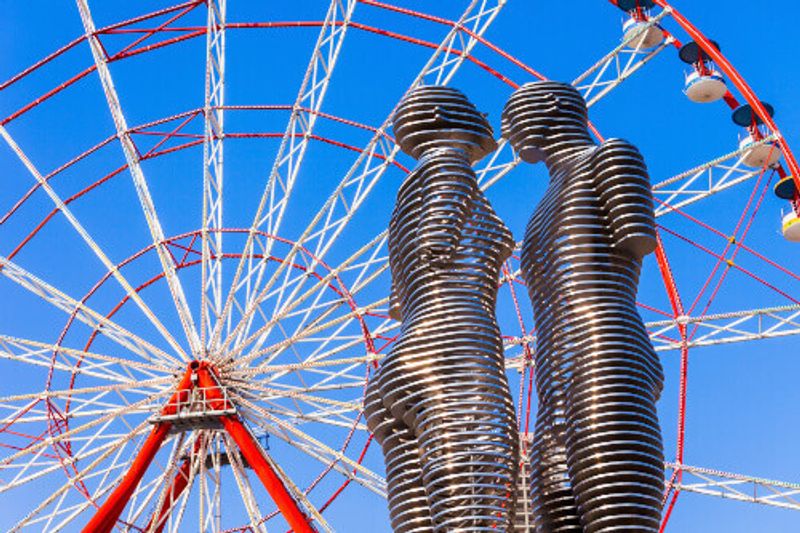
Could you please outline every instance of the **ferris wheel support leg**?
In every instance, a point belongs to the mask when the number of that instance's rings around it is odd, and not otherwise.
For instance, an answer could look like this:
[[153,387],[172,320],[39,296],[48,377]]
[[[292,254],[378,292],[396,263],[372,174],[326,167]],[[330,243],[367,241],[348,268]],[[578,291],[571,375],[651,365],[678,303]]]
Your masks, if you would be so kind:
[[[219,418],[224,428],[236,443],[245,459],[255,472],[279,510],[295,533],[315,533],[306,514],[302,511],[293,497],[264,454],[263,450],[250,431],[241,421],[237,415],[227,415]],[[218,383],[208,366],[203,366],[198,373],[198,386],[204,390],[206,395],[206,400],[211,406],[216,399],[220,404],[218,408],[223,409],[227,407],[227,401],[220,390]]]
[[[163,422],[156,425],[139,451],[131,466],[117,487],[84,528],[82,533],[110,533],[136,489],[149,466],[166,438],[172,426],[170,422]],[[174,414],[177,410],[180,403],[186,401],[189,391],[193,386],[192,378],[199,364],[194,360],[190,365],[179,384],[176,391],[162,410],[162,414]]]
[[83,530],[83,533],[107,533],[112,530],[118,519],[140,482],[150,464],[161,446],[171,427],[171,423],[162,423],[155,427],[145,442],[124,478],[108,499],[100,508]]

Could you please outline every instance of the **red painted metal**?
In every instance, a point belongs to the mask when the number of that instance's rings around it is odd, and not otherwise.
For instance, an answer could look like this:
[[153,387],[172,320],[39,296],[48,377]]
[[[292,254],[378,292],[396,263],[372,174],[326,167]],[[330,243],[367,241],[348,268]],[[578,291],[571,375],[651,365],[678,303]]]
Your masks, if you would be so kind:
[[[245,459],[253,469],[290,526],[297,533],[315,533],[309,521],[265,456],[263,450],[247,427],[242,423],[238,416],[232,415],[220,416],[223,426],[236,443]],[[213,370],[204,364],[198,371],[198,384],[205,392],[207,404],[213,409],[223,410],[230,407],[227,401],[219,388],[219,384]]]
[[[111,531],[169,432],[172,424],[167,422],[163,422],[156,425],[146,440],[121,482],[85,527],[82,533],[107,533]],[[193,373],[198,365],[194,361],[187,370],[167,404],[162,410],[162,414],[168,415],[177,412],[177,405],[188,397],[188,391],[193,387],[192,378]]]
[[734,84],[741,94],[759,117],[763,120],[764,124],[776,135],[778,144],[783,154],[790,172],[797,187],[800,188],[800,167],[794,155],[770,114],[766,110],[760,100],[747,82],[730,62],[711,42],[706,36],[683,15],[665,0],[653,0],[664,9],[671,8],[671,16],[691,37],[728,77]]
[[[309,521],[265,456],[263,451],[250,431],[235,414],[219,417],[223,426],[237,444],[244,458],[253,469],[293,530],[298,533],[316,533]],[[160,422],[154,428],[118,486],[85,527],[82,533],[109,533],[113,528],[173,425],[168,422]],[[197,385],[204,390],[206,404],[212,409],[224,410],[231,407],[222,392],[215,371],[205,362],[192,361],[169,401],[161,411],[163,415],[176,414],[179,404],[188,401],[190,391]],[[187,487],[191,468],[191,457],[182,463],[161,505],[150,520],[148,531],[155,521],[155,533],[161,533],[167,516],[173,505]],[[195,443],[194,454],[203,447],[199,438]]]

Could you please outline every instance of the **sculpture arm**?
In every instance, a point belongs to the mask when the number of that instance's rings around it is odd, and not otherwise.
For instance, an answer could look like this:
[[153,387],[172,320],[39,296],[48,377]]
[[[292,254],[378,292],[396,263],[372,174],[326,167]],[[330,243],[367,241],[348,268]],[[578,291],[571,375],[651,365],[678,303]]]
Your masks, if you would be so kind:
[[645,163],[639,151],[632,145],[624,140],[614,139],[605,142],[598,150],[595,160],[594,169],[595,187],[598,192],[602,209],[606,217],[611,233],[614,248],[636,259],[640,259],[654,251],[656,246],[656,237],[653,201],[649,177]]
[[471,210],[477,188],[476,177],[467,160],[457,155],[443,154],[435,154],[430,160],[423,162],[424,178],[421,185],[421,209],[418,233],[420,252],[431,262],[437,264],[449,262],[460,241],[462,230]]

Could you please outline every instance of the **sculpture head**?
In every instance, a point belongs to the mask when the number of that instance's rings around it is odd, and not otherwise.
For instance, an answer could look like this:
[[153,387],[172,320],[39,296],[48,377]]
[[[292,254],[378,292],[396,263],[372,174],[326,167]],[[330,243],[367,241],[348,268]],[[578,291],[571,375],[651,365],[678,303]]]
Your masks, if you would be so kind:
[[541,161],[551,154],[565,145],[579,141],[591,140],[588,130],[588,111],[585,101],[579,92],[571,85],[565,83],[549,81],[540,81],[525,84],[515,91],[506,104],[502,114],[502,134],[511,144],[522,160],[532,163]]
[[459,90],[442,86],[421,86],[411,91],[401,100],[393,116],[393,127],[397,143],[404,152],[418,159],[424,152],[432,148],[445,147],[456,147],[465,151],[471,163],[477,161],[497,148],[492,129],[485,116]]

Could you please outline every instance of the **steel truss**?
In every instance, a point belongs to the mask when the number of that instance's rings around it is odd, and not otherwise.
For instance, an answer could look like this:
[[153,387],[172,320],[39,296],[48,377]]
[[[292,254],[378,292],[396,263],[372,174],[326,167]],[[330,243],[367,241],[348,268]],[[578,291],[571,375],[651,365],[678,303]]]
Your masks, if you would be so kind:
[[[230,396],[250,421],[376,494],[384,494],[384,480],[354,460],[299,429],[301,422],[311,420],[363,430],[363,425],[352,421],[360,409],[359,401],[336,401],[315,394],[336,388],[359,390],[364,379],[354,371],[380,359],[379,350],[369,345],[364,355],[349,355],[364,339],[338,329],[344,322],[370,315],[383,321],[370,333],[372,342],[390,343],[397,325],[385,318],[385,300],[359,307],[350,299],[385,270],[385,235],[379,235],[339,266],[327,269],[325,255],[388,166],[395,163],[396,148],[388,135],[388,121],[373,130],[373,139],[283,261],[283,274],[266,275],[265,261],[275,244],[282,218],[309,140],[315,140],[314,127],[347,28],[369,29],[351,21],[355,2],[333,1],[321,31],[295,105],[288,106],[291,115],[262,200],[266,206],[249,230],[248,252],[240,254],[242,274],[225,300],[222,281],[222,227],[224,111],[225,0],[189,2],[158,12],[166,15],[207,3],[207,27],[170,29],[176,37],[145,46],[108,56],[97,36],[129,30],[124,23],[96,31],[85,1],[78,1],[87,34],[66,48],[88,39],[95,63],[86,73],[97,69],[128,165],[134,180],[159,258],[169,287],[192,351],[233,348],[243,367],[229,369],[236,378],[254,378],[244,396]],[[52,420],[50,401],[68,397],[79,407],[70,413],[75,419],[90,418],[94,427],[105,427],[111,416],[152,412],[167,382],[163,375],[178,363],[175,339],[169,356],[88,306],[85,299],[74,299],[16,265],[10,258],[0,258],[0,274],[136,355],[136,360],[125,360],[108,354],[0,335],[0,358],[70,373],[75,372],[106,381],[106,385],[0,397],[0,424]],[[203,110],[169,118],[182,122],[149,152],[140,155],[133,141],[148,133],[147,126],[128,129],[106,64],[115,60],[206,34],[206,94]],[[139,165],[142,160],[203,143],[203,217],[198,246],[163,237],[157,217],[151,221],[149,193]],[[687,316],[648,323],[657,350],[667,351],[785,336],[800,333],[800,306],[784,306],[693,317]],[[165,491],[170,479],[186,488],[219,474],[219,454],[212,454],[214,465],[199,459],[215,446],[225,447],[253,529],[260,530],[265,519],[254,499],[245,468],[248,463],[229,436],[215,435],[213,439],[175,440],[169,474],[155,479],[136,494],[166,513],[152,517],[161,529],[166,515],[173,511],[178,525],[188,498],[171,497],[183,491]],[[667,465],[684,477],[670,484],[671,489],[794,508],[797,485],[673,464]],[[655,196],[670,205],[659,207],[659,215],[700,200],[754,177],[763,170],[742,168],[742,149],[654,185]],[[414,83],[447,83],[472,50],[505,1],[473,2],[441,43]],[[651,52],[619,45],[575,81],[593,106],[675,41],[669,34],[666,41]],[[28,520],[86,479],[101,477],[113,480],[126,465],[122,454],[125,446],[145,431],[146,425],[112,443],[98,445],[88,467],[43,501],[24,522],[64,527],[90,504],[57,510],[38,522]],[[87,462],[86,455],[46,457],[45,446],[65,443],[92,445],[93,436],[80,441],[80,426],[43,439],[31,449],[32,460],[19,468],[22,473],[49,460],[47,472]],[[195,261],[203,264],[203,299],[199,338],[181,296],[177,271]],[[479,172],[485,189],[516,166],[509,148],[496,152]],[[276,387],[270,379],[302,369],[326,375],[321,382],[309,387]],[[317,338],[324,344],[299,363],[279,364],[273,359],[302,340]],[[350,291],[339,299],[321,300],[317,295],[343,273],[360,272]],[[32,175],[83,238],[81,227],[69,212],[69,202],[52,195],[45,176],[26,163]],[[303,317],[296,331],[286,331],[282,341],[266,347],[268,334],[286,317]],[[130,287],[101,249],[92,249],[140,308],[139,288]],[[272,464],[292,495],[324,527],[324,523],[298,488]],[[308,403],[313,409],[295,411],[269,403],[277,397]],[[143,400],[119,407],[107,398],[123,391],[141,396]],[[312,280],[314,287],[303,289],[311,275],[290,275],[294,264],[311,273],[320,266],[329,270]],[[202,136],[181,132],[183,126],[202,114],[204,121]],[[24,163],[28,159],[0,125],[5,139]],[[507,349],[535,340],[523,335],[507,342]],[[92,473],[93,467],[108,457],[116,457],[109,468]],[[351,304],[350,312],[334,318],[330,310]],[[651,26],[673,12],[668,6],[649,22]],[[523,358],[510,358],[509,367],[525,370]],[[197,450],[196,459],[182,462],[181,451]],[[213,528],[212,515],[201,510],[205,528]],[[95,496],[109,495],[114,483],[105,483]],[[2,122],[9,122],[33,106],[27,106]],[[209,492],[205,505],[220,508]],[[251,333],[256,315],[265,323]],[[761,142],[776,142],[782,138],[776,133]],[[177,147],[166,144],[177,139],[189,139]],[[244,302],[237,301],[236,291],[244,292]],[[380,7],[394,8],[378,2],[362,2]]]
[[226,0],[208,0],[206,39],[205,101],[203,110],[204,122],[203,184],[202,236],[203,246],[201,321],[201,345],[204,350],[208,351],[207,336],[212,334],[213,328],[220,316],[223,303],[222,284],[223,232],[210,230],[220,230],[223,226],[223,166],[225,67]]
[[[376,130],[370,142],[361,150],[361,154],[297,240],[292,251],[286,257],[291,262],[301,247],[311,249],[314,259],[307,267],[311,272],[316,268],[378,181],[393,162],[400,149],[387,138],[391,115]],[[409,90],[423,83],[434,83],[445,84],[449,82],[497,15],[504,2],[473,1],[457,23],[453,24],[452,28],[411,84]],[[230,344],[247,346],[253,343],[256,351],[270,331],[270,327],[264,327],[249,335],[250,318],[285,270],[282,264],[267,280],[251,290],[242,318],[221,348],[226,351]],[[306,280],[302,279],[273,311],[273,315],[278,315],[303,287]],[[257,216],[252,229],[260,226],[260,220]],[[231,290],[230,296],[238,289],[234,286]],[[462,47],[456,50],[456,45],[462,43]],[[254,269],[246,276],[249,280]]]
[[672,488],[678,491],[695,493],[710,496],[793,510],[800,511],[800,484],[772,480],[673,463],[666,463],[668,473],[678,473],[681,480],[672,483]]
[[653,50],[643,49],[639,46],[631,47],[632,42],[640,38],[641,33],[656,25],[672,11],[668,8],[663,10],[641,27],[641,31],[629,37],[572,82],[585,98],[588,106],[592,106],[653,59],[674,42],[673,36],[668,36],[657,46]]
[[656,216],[661,216],[675,210],[699,201],[756,177],[764,172],[764,168],[755,168],[746,166],[743,162],[744,155],[754,147],[772,143],[778,138],[774,135],[770,135],[750,146],[741,148],[653,185],[653,193],[660,203],[656,207]]
[[104,49],[98,38],[94,22],[86,0],[76,0],[85,32],[113,121],[126,159],[153,242],[156,248],[175,307],[192,353],[198,356],[201,352],[199,336],[181,283],[177,276],[174,262],[163,243],[165,236],[142,169],[137,149],[132,139],[108,65],[108,58]]

